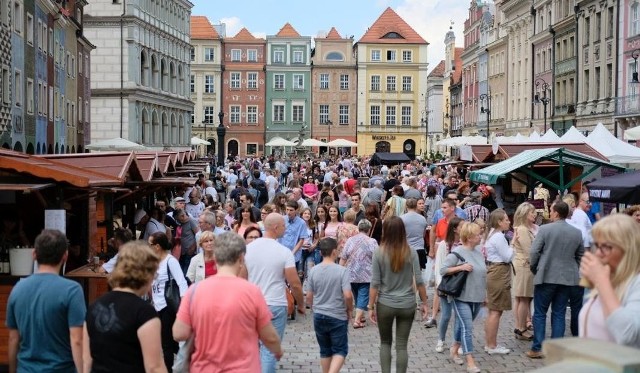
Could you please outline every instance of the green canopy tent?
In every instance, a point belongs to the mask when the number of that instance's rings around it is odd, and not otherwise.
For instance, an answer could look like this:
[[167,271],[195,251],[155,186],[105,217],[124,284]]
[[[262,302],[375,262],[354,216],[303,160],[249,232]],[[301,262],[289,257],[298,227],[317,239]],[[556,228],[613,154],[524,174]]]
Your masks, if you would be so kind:
[[[532,184],[530,180],[535,180],[559,191],[566,190],[595,171],[600,167],[610,167],[624,172],[625,168],[607,162],[581,153],[563,148],[546,148],[526,150],[506,160],[490,166],[470,173],[471,181],[489,184],[495,184],[499,178],[503,178],[514,172],[518,172],[526,174],[529,180],[521,180],[513,175],[510,176],[527,186],[530,191]],[[536,172],[535,166],[543,163],[554,164],[558,167],[549,175],[543,176]],[[572,180],[565,180],[565,168],[571,166],[583,168],[581,174]],[[550,180],[558,175],[558,183]]]

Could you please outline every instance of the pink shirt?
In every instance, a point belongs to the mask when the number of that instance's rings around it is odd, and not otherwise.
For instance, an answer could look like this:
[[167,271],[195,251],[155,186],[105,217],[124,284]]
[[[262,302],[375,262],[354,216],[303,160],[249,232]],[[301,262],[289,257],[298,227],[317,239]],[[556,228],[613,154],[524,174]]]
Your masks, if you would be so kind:
[[[259,331],[271,322],[272,316],[259,288],[242,278],[217,275],[208,278],[189,288],[183,299],[177,315],[177,319],[192,327],[195,338],[195,351],[192,356],[190,372],[205,372],[209,373],[228,372],[260,372]],[[195,298],[190,298],[195,287]]]
[[317,195],[318,191],[317,185],[313,183],[305,183],[303,186],[303,194],[306,196],[311,196],[315,197]]
[[613,343],[617,343],[616,341],[610,333],[606,325],[606,319],[604,315],[604,311],[599,296],[588,298],[587,300],[583,305],[579,314],[579,335],[580,337],[612,342]]

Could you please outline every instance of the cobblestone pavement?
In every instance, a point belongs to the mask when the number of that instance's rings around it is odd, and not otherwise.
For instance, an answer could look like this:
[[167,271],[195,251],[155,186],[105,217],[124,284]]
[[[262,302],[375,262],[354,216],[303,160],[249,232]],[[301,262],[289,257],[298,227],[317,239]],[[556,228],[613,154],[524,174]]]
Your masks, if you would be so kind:
[[[512,350],[509,355],[489,355],[483,351],[484,340],[483,320],[477,319],[474,324],[474,356],[479,367],[485,372],[505,373],[510,372],[525,372],[544,366],[544,360],[532,360],[525,356],[525,352],[530,348],[531,342],[516,340],[513,335],[514,323],[512,311],[506,311],[501,318],[498,342]],[[321,372],[319,364],[319,351],[313,329],[311,312],[307,312],[306,316],[299,316],[295,321],[288,321],[283,344],[285,354],[279,365],[278,372],[304,373]],[[437,328],[425,329],[417,314],[409,339],[409,372],[466,372],[465,366],[456,365],[448,359],[448,348],[443,354],[434,351],[438,337]],[[379,359],[379,335],[376,327],[367,322],[367,327],[360,329],[349,328],[349,352],[342,372],[380,372]],[[447,345],[452,341],[453,319],[447,332]],[[395,353],[391,364],[395,364]],[[551,330],[548,324],[547,333]]]

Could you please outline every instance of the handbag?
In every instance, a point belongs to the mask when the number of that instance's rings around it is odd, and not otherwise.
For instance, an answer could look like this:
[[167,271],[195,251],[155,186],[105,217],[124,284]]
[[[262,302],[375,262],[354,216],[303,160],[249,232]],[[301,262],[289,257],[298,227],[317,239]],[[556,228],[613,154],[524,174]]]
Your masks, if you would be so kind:
[[178,285],[175,279],[172,275],[167,260],[167,269],[168,279],[165,283],[164,294],[165,300],[167,304],[167,307],[169,307],[173,314],[176,314],[179,308],[181,298],[180,297],[180,290]]
[[[174,363],[172,367],[172,373],[189,373],[190,364],[192,355],[195,347],[195,332],[192,328],[192,335],[185,341],[180,345],[176,358],[174,359]],[[196,283],[191,294],[189,298],[189,309],[190,319],[192,316],[191,311],[191,307],[192,299],[195,293],[198,283]]]
[[[466,283],[466,279],[468,275],[468,271],[461,271],[451,274],[443,275],[442,279],[437,289],[440,294],[446,296],[450,296],[456,298],[460,296],[463,290]],[[454,254],[462,263],[466,263],[463,257],[457,253],[453,252],[449,254]]]

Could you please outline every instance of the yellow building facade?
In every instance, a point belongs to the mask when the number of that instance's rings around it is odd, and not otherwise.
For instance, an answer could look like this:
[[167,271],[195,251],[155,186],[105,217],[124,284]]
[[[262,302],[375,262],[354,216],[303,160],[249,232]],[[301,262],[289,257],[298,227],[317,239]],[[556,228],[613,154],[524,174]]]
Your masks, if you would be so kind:
[[412,158],[419,154],[420,146],[425,143],[427,134],[420,121],[426,111],[427,67],[427,51],[428,43],[391,8],[387,8],[356,44],[358,67],[358,88],[357,92],[358,122],[357,131],[358,155],[369,155],[375,152],[403,152]]

